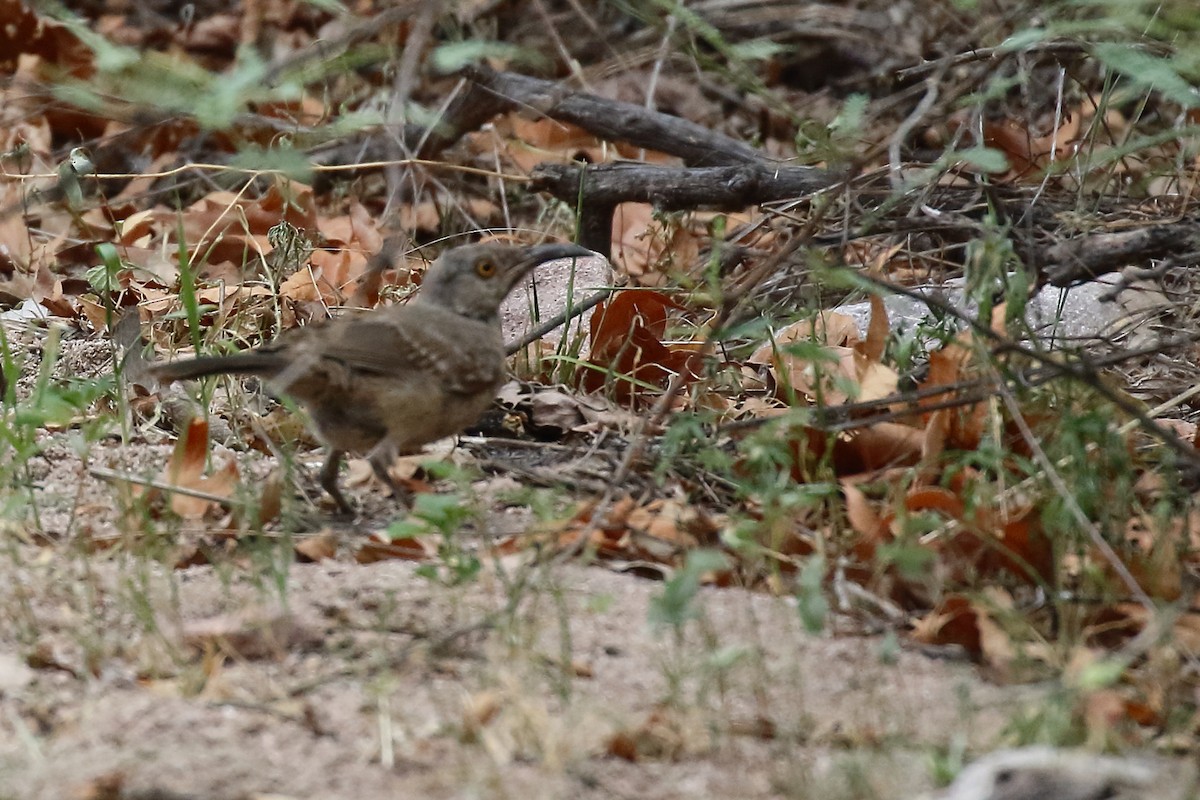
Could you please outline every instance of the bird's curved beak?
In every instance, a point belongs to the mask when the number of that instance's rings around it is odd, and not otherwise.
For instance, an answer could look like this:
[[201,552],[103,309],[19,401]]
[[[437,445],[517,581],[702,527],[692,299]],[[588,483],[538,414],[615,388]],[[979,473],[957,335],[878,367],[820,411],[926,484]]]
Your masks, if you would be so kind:
[[510,290],[537,266],[548,261],[571,258],[579,258],[597,255],[592,251],[575,244],[559,243],[532,246],[527,248],[519,261],[511,262],[509,267],[505,270],[504,285]]
[[597,255],[592,251],[576,244],[564,243],[553,243],[533,246],[528,249],[525,257],[520,262],[519,272],[523,273],[544,262],[561,259],[587,257]]

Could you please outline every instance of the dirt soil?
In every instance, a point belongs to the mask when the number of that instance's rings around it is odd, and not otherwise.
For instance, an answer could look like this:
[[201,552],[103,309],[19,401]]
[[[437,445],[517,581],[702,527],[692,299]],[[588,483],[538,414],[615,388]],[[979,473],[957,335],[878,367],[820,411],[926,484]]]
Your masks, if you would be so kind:
[[[170,459],[170,436],[152,424],[140,424],[123,443],[116,435],[82,446],[78,429],[47,433],[27,467],[34,513],[27,528],[8,530],[0,574],[0,798],[163,798],[620,797],[663,798],[908,797],[930,786],[929,756],[935,752],[990,748],[1001,741],[1002,728],[1043,697],[1037,688],[992,686],[955,654],[922,653],[888,636],[861,634],[861,624],[835,618],[821,636],[805,632],[794,599],[735,589],[701,588],[694,618],[677,631],[650,623],[649,610],[664,584],[579,563],[535,563],[534,548],[485,564],[482,574],[460,586],[422,576],[412,561],[355,562],[355,545],[397,516],[395,505],[375,486],[352,487],[361,512],[354,522],[333,523],[323,509],[309,505],[302,525],[215,555],[207,565],[175,568],[186,542],[213,536],[209,529],[153,524],[160,547],[120,514],[123,485],[95,477],[94,467],[152,479]],[[110,358],[107,342],[64,341],[58,370],[84,376],[103,373]],[[256,490],[275,463],[269,456],[214,446],[212,463],[236,460],[245,489]],[[473,536],[494,537],[530,527],[530,512],[496,506]],[[315,563],[295,563],[287,540],[330,539],[337,556]],[[484,497],[511,476],[477,482]],[[315,492],[301,467],[299,487]]]
[[[513,611],[497,574],[460,588],[434,585],[406,562],[292,564],[269,578],[246,570],[206,566],[174,571],[122,557],[76,557],[69,551],[25,550],[5,563],[0,592],[5,610],[19,609],[20,626],[0,639],[0,775],[4,797],[159,797],[236,798],[273,794],[299,798],[474,797],[840,797],[872,787],[866,796],[905,797],[928,784],[926,757],[933,747],[989,746],[1019,704],[1036,702],[1037,692],[988,686],[968,666],[897,648],[881,637],[809,636],[788,600],[736,590],[703,590],[701,620],[679,639],[647,623],[648,604],[661,585],[597,568],[561,565],[535,571]],[[633,761],[611,754],[625,747],[638,754]]]
[[[1196,750],[1196,510],[1161,473],[1160,444],[1194,459],[1196,354],[1196,303],[1193,157],[1188,53],[1187,3],[1112,15],[1100,4],[860,2],[835,4],[707,3],[571,3],[352,4],[361,21],[306,3],[181,4],[71,3],[126,52],[89,43],[30,4],[0,0],[11,79],[1,126],[0,349],[25,371],[15,394],[44,399],[0,414],[0,500],[0,800],[243,800],[417,798],[791,798],[911,800],[976,756],[1033,741],[1190,754]],[[205,335],[202,349],[255,342],[341,306],[397,302],[419,283],[418,257],[480,234],[521,241],[576,239],[613,256],[539,271],[536,293],[516,292],[504,309],[507,341],[601,287],[620,287],[593,331],[585,315],[554,351],[534,343],[511,361],[525,379],[574,381],[567,391],[506,387],[499,428],[529,408],[519,442],[486,432],[442,444],[443,469],[403,475],[425,501],[458,495],[470,506],[422,560],[362,546],[407,517],[358,459],[341,476],[357,515],[337,520],[315,477],[324,452],[251,382],[136,390],[136,360],[112,392],[118,309],[136,309],[155,358],[197,345],[199,306],[225,337]],[[602,398],[668,384],[719,343],[722,367],[697,378],[695,404],[749,430],[804,398],[848,416],[781,433],[797,476],[809,454],[851,480],[888,466],[887,486],[824,482],[811,497],[841,492],[847,503],[816,524],[794,519],[780,569],[828,568],[817,589],[741,563],[728,573],[758,589],[701,587],[693,599],[676,597],[689,554],[738,531],[717,525],[589,561],[565,550],[563,528],[594,544],[580,509],[602,493],[679,533],[683,517],[754,516],[771,502],[698,458],[683,482],[655,474],[673,468],[664,436],[631,471],[617,469],[645,406],[619,412]],[[968,274],[1020,301],[1025,280],[1061,287],[1114,270],[1132,265],[1117,322],[1143,322],[1102,338],[1105,348],[1077,363],[1003,337],[998,315],[976,356],[949,340],[956,309],[940,293]],[[995,615],[963,625],[941,605],[890,606],[905,585],[842,584],[838,556],[807,532],[850,524],[874,553],[861,570],[890,578],[919,555],[954,580],[956,608],[1035,610],[1011,642]],[[884,512],[899,498],[971,535],[884,557]],[[806,314],[860,298],[866,337],[840,339],[832,376],[800,345],[818,332]],[[905,331],[820,266],[930,291]],[[1113,530],[1175,637],[1161,635],[1139,603],[1109,603],[1091,582],[1126,567],[1100,538]],[[280,173],[209,172],[251,141],[313,157],[312,188]],[[641,183],[599,203],[591,178],[631,158],[680,173],[645,196]],[[1096,299],[1071,308],[1054,289],[1052,339],[1068,355],[1096,330],[1061,327],[1070,315],[1094,324]],[[1010,417],[1040,464],[1031,479],[990,450]],[[970,425],[923,405],[895,416],[923,390],[962,390]],[[192,450],[206,477],[165,478],[182,432],[205,427]],[[686,192],[684,167],[737,168],[701,203]],[[165,481],[220,497],[197,515],[166,508],[187,494],[155,488]],[[1072,524],[1042,524],[1079,479],[1080,509]],[[835,605],[819,633],[805,627],[804,592]],[[968,396],[984,353],[1000,404]],[[1108,438],[1111,407],[1154,436]],[[462,60],[468,44],[492,65],[453,75],[435,64]],[[551,53],[546,82],[522,72],[520,53]],[[1183,416],[1157,429],[1124,395]],[[917,646],[907,623],[934,627],[944,649]],[[1064,433],[1063,462],[1043,453],[1037,435]],[[557,192],[548,177],[583,160],[591,165]],[[1133,800],[1114,780],[1080,799]],[[807,176],[786,198],[766,191],[782,175]],[[1042,685],[1002,685],[1030,660]],[[392,124],[402,121],[416,160],[404,164]],[[371,264],[404,232],[386,278]],[[995,463],[950,492],[940,479]],[[58,356],[46,316],[70,324]],[[1128,378],[1112,389],[1095,370],[1105,362]],[[1066,623],[1045,587],[1068,587]],[[1021,409],[1018,393],[1068,384]],[[1121,453],[1112,470],[1091,468],[1096,453]],[[994,553],[974,528],[1004,528]],[[927,353],[944,356],[941,375],[925,375]],[[759,342],[754,323],[786,324]],[[705,443],[714,464],[732,454]],[[177,84],[198,107],[180,108]]]

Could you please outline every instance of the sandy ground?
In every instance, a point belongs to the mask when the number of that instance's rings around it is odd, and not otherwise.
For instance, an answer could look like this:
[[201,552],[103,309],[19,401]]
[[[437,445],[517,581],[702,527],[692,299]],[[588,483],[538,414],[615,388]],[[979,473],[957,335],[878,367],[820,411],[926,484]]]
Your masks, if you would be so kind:
[[[129,422],[129,437],[89,436],[77,425],[40,435],[40,447],[6,496],[0,564],[0,799],[164,800],[266,798],[729,798],[910,798],[931,786],[931,758],[949,752],[983,752],[1006,742],[1004,726],[1039,709],[1047,689],[990,685],[966,662],[915,650],[901,636],[862,636],[850,621],[835,618],[819,636],[805,631],[792,599],[734,589],[703,588],[693,605],[697,615],[679,629],[652,625],[648,610],[664,584],[577,563],[534,564],[531,551],[484,562],[483,572],[459,586],[429,579],[410,561],[355,562],[355,545],[399,515],[379,488],[347,481],[361,514],[355,522],[332,524],[324,508],[288,491],[294,513],[259,534],[223,539],[205,523],[169,522],[171,516],[122,516],[122,485],[91,473],[97,468],[150,480],[160,475],[171,454],[171,436],[145,419]],[[211,452],[213,465],[237,461],[243,491],[259,493],[276,460],[217,442]],[[98,377],[112,360],[107,342],[66,341],[58,373]],[[477,543],[533,524],[529,510],[493,507],[472,533]],[[315,563],[296,563],[292,544],[319,535],[335,540],[337,556]],[[311,452],[302,454],[285,483],[315,497]],[[208,544],[210,564],[177,568],[177,558],[198,540]],[[485,494],[506,476],[466,487]]]
[[459,588],[432,583],[407,562],[292,564],[273,576],[207,566],[174,571],[117,554],[82,557],[63,552],[29,551],[4,562],[0,593],[6,623],[0,659],[0,796],[18,798],[98,796],[96,786],[119,785],[118,797],[235,798],[271,794],[300,798],[469,797],[904,797],[928,783],[927,755],[962,744],[987,749],[1019,703],[1035,702],[1036,692],[987,686],[967,666],[893,648],[882,639],[808,635],[789,601],[737,590],[703,590],[697,604],[703,614],[679,635],[647,623],[648,603],[662,585],[574,564],[534,569],[523,588],[506,590],[497,572]]

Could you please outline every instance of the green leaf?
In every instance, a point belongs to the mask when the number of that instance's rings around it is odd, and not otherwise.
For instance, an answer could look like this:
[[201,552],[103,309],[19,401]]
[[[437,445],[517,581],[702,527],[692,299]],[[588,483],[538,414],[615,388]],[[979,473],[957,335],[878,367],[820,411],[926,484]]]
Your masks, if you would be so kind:
[[1136,84],[1153,89],[1187,108],[1200,105],[1200,94],[1195,87],[1178,72],[1168,59],[1154,56],[1140,49],[1123,44],[1111,43],[1100,43],[1092,46],[1092,53],[1102,62]]
[[452,533],[474,513],[471,508],[457,493],[445,494],[422,493],[416,496],[411,514],[444,533]]
[[1077,679],[1078,686],[1085,691],[1091,691],[1110,687],[1117,683],[1125,672],[1127,666],[1123,661],[1114,659],[1100,660],[1085,667],[1080,673]]
[[786,45],[766,39],[757,39],[733,44],[729,48],[730,55],[739,60],[752,61],[765,60],[781,53],[787,52],[790,48]]
[[440,45],[434,49],[430,56],[430,63],[435,73],[451,74],[468,65],[477,63],[486,58],[497,58],[517,64],[533,67],[544,66],[547,62],[545,56],[535,51],[504,42],[476,40],[470,40]]
[[842,135],[859,133],[862,128],[868,101],[867,94],[852,94],[846,100],[841,110],[829,126],[831,132]]
[[62,20],[79,39],[94,53],[96,68],[101,72],[117,72],[134,65],[142,60],[142,55],[137,49],[114,44],[103,36],[93,31],[86,25],[73,19]]
[[230,161],[233,166],[247,169],[276,171],[293,180],[306,184],[311,181],[313,173],[311,161],[305,154],[288,147],[274,147],[267,149],[252,146],[244,149],[235,155]]
[[335,0],[302,0],[307,4],[316,8],[338,16],[345,16],[349,13],[343,5]]
[[825,596],[823,584],[826,571],[826,562],[823,556],[814,556],[806,561],[799,575],[797,595],[797,609],[806,630],[811,633],[818,633],[823,630],[831,608]]
[[1053,33],[1041,28],[1028,28],[1015,33],[1003,41],[999,46],[998,50],[1009,52],[1016,52],[1054,37]]
[[825,344],[815,341],[793,341],[778,347],[779,352],[796,358],[800,360],[814,363],[835,364],[839,363],[839,356],[828,348]]
[[985,147],[975,147],[955,152],[954,156],[986,172],[993,173],[1005,172],[1010,168],[1006,156],[1001,151]]
[[692,604],[700,586],[702,578],[706,573],[726,568],[728,565],[725,558],[718,550],[702,549],[687,553],[684,565],[673,577],[666,581],[662,592],[651,599],[648,617],[652,624],[680,627],[687,621],[696,617],[698,613]]
[[[197,97],[192,112],[200,124],[210,129],[222,129],[229,126],[237,115],[245,111],[249,101],[271,97],[263,82],[267,72],[267,66],[252,48],[245,47],[238,51],[238,58],[232,70],[220,75],[209,76],[205,91]],[[281,87],[273,93],[281,99],[292,93],[292,87]]]

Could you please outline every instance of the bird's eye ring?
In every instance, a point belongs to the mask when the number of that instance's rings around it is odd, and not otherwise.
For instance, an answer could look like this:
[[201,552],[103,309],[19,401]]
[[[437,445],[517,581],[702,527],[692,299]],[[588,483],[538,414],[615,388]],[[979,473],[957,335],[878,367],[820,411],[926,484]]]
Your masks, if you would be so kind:
[[484,259],[477,262],[475,269],[478,276],[482,278],[490,278],[495,275],[497,268],[494,262]]

